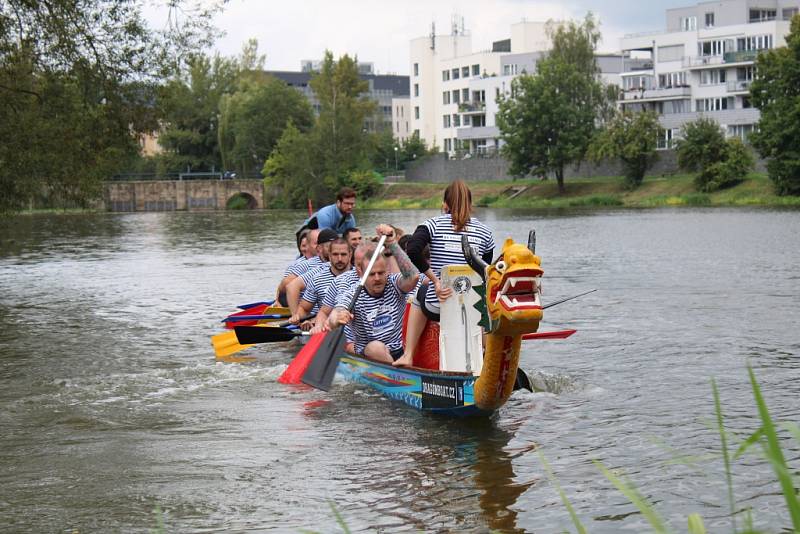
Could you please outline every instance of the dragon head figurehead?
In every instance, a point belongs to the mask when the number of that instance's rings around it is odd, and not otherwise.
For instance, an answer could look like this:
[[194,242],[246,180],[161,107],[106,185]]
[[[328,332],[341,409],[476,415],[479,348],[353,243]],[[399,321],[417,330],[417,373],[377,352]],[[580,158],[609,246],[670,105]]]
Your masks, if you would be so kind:
[[506,335],[518,335],[536,331],[543,314],[540,298],[540,284],[543,271],[540,266],[541,260],[526,246],[516,243],[511,239],[506,239],[501,254],[495,262],[487,266],[485,272],[486,308],[490,321],[490,332]]

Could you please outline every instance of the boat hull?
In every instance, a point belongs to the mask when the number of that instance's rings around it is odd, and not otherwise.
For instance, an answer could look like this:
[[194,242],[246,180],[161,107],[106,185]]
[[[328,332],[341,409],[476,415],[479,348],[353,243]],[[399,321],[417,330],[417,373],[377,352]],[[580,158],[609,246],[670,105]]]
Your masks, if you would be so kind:
[[474,403],[474,387],[477,377],[467,373],[449,373],[416,368],[399,368],[343,353],[337,370],[346,380],[368,386],[394,400],[400,401],[423,412],[459,417],[489,417],[494,411],[481,410]]

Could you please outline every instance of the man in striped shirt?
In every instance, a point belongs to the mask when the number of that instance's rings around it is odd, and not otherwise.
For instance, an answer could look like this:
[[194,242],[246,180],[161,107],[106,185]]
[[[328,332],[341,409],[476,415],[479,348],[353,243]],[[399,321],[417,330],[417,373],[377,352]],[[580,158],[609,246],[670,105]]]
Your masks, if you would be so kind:
[[[329,257],[330,261],[313,270],[307,272],[293,280],[287,287],[287,300],[292,313],[291,322],[297,324],[305,317],[310,314],[318,312],[329,285],[331,285],[334,279],[350,269],[350,261],[351,253],[349,245],[344,239],[338,238],[330,243]],[[314,325],[304,324],[303,329],[309,329]]]
[[313,246],[314,256],[307,258],[301,258],[292,263],[287,269],[283,279],[279,285],[277,292],[279,302],[288,307],[288,296],[286,296],[288,285],[297,278],[305,273],[323,265],[328,259],[330,245],[328,244],[339,237],[333,230],[327,229],[322,230],[311,230],[308,234],[309,247]]
[[363,273],[362,263],[368,244],[360,244],[353,252],[353,268],[334,278],[333,282],[328,286],[317,314],[315,321],[315,326],[310,332],[314,334],[328,330],[328,324],[327,320],[331,312],[335,308],[338,296],[345,293],[358,284],[359,280]]
[[[383,224],[376,228],[378,235],[387,235],[386,246],[396,260],[400,273],[389,273],[386,259],[382,254],[377,258],[351,313],[348,309],[352,300],[357,286],[352,287],[349,291],[338,298],[336,306],[328,321],[331,328],[349,324],[352,331],[355,353],[381,362],[390,364],[403,354],[402,336],[402,324],[407,294],[414,288],[418,280],[419,272],[402,249],[397,245],[393,227]],[[365,268],[374,252],[373,248],[366,250],[361,266]]]

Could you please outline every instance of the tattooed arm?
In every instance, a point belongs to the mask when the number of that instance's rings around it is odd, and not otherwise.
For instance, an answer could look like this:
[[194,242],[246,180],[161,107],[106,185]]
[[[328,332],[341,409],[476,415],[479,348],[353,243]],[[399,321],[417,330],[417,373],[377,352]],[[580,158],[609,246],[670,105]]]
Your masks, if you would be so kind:
[[416,285],[418,280],[419,272],[417,268],[402,249],[395,241],[394,229],[388,225],[383,224],[378,226],[376,230],[379,235],[386,235],[387,237],[385,244],[388,250],[391,251],[392,255],[396,261],[401,277],[398,281],[398,288],[404,292],[410,292]]

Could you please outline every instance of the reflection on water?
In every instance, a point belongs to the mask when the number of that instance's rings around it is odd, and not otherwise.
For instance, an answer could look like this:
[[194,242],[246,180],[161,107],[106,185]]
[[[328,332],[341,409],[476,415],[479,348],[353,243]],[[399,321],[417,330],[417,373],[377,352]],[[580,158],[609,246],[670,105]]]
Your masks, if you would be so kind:
[[[595,459],[629,477],[677,531],[691,511],[703,514],[711,531],[727,530],[726,490],[719,461],[695,471],[670,462],[674,449],[695,455],[718,449],[718,438],[703,422],[714,414],[708,379],[717,377],[730,430],[745,436],[753,431],[755,413],[744,366],[752,363],[776,419],[796,419],[800,344],[796,337],[800,217],[797,211],[681,210],[571,212],[480,211],[500,242],[509,235],[521,241],[534,226],[545,271],[544,298],[550,301],[597,287],[600,291],[547,310],[542,330],[577,328],[569,340],[525,341],[520,359],[538,392],[516,392],[494,420],[458,421],[425,416],[356,385],[337,383],[329,394],[276,384],[298,346],[290,343],[258,347],[243,353],[246,363],[216,363],[208,336],[221,330],[220,318],[238,304],[268,298],[294,251],[293,234],[302,212],[104,214],[27,216],[0,220],[0,486],[0,529],[12,531],[137,531],[155,527],[154,506],[161,507],[169,531],[336,530],[332,502],[353,531],[553,532],[571,528],[570,518],[543,472],[535,449],[541,448],[580,517],[592,532],[646,531],[645,519],[596,471]],[[756,526],[774,532],[790,524],[768,466],[756,458],[743,458],[733,469],[738,502],[755,510]],[[358,213],[362,229],[387,220],[410,231],[433,211]],[[789,442],[791,462],[800,455]]]

